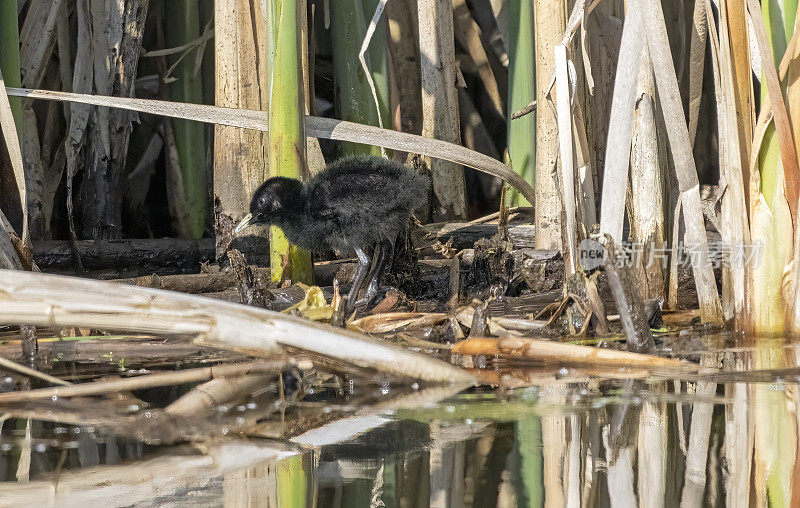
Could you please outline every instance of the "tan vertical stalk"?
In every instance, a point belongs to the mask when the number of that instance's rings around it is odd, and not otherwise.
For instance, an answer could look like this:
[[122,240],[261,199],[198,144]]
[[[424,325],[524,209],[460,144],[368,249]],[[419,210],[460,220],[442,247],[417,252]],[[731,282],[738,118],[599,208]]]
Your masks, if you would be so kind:
[[688,131],[671,54],[661,4],[655,0],[633,0],[640,2],[643,9],[648,46],[653,63],[657,87],[678,183],[686,227],[685,240],[687,244],[692,246],[692,267],[703,322],[722,323],[722,311],[712,268],[708,263],[708,247],[699,192],[699,184]]
[[[458,106],[458,98],[455,86],[458,69],[455,64],[452,4],[450,0],[418,0],[418,16],[422,96],[422,136],[439,139],[457,144],[461,144]],[[462,167],[456,164],[440,160],[427,159],[432,172],[433,190],[437,202],[432,208],[435,221],[466,217],[466,205],[464,175]]]
[[[733,79],[733,65],[728,42],[729,31],[723,3],[718,31],[713,17],[708,17],[713,69],[716,93],[719,141],[719,163],[721,183],[727,186],[722,198],[722,215],[721,219],[723,240],[736,253],[750,242],[750,231],[744,191],[743,173],[741,163],[741,150],[735,96],[735,83]],[[728,263],[723,265],[723,310],[726,323],[734,319],[739,330],[747,330],[749,322],[747,308],[749,299],[747,282],[749,278],[742,256],[732,255]],[[719,33],[719,42],[714,34]]]
[[748,40],[745,0],[724,0],[721,4],[721,10],[727,20],[728,46],[727,51],[731,59],[731,68],[734,85],[737,124],[740,144],[741,167],[744,172],[743,177],[745,199],[749,201],[749,187],[750,177],[748,173],[755,121],[753,83],[752,76],[749,39]]
[[[247,0],[215,0],[215,105],[225,107],[267,111],[268,107],[268,86],[265,13],[261,10],[261,3]],[[217,125],[215,129],[214,144],[214,199],[217,206],[217,213],[228,217],[231,223],[236,224],[248,211],[250,197],[259,184],[269,177],[269,167],[267,155],[267,133],[256,130]],[[247,233],[267,237],[267,228],[251,227]]]
[[[536,117],[536,201],[535,205],[536,247],[540,249],[561,249],[561,200],[556,180],[554,176],[557,170],[559,145],[556,118],[545,108],[541,108]],[[537,104],[542,105],[547,103],[546,96],[550,79],[554,71],[553,47],[561,41],[565,31],[567,14],[564,0],[534,1],[534,24],[536,65],[536,94]]]
[[660,139],[657,128],[655,100],[655,83],[649,51],[645,47],[642,52],[642,63],[639,71],[638,98],[630,161],[630,235],[632,242],[642,244],[641,258],[643,279],[638,282],[640,289],[647,290],[641,296],[648,298],[659,296],[665,299],[665,267],[659,252],[665,245],[664,194],[664,177],[663,168],[667,168],[667,156],[664,145],[666,140]]

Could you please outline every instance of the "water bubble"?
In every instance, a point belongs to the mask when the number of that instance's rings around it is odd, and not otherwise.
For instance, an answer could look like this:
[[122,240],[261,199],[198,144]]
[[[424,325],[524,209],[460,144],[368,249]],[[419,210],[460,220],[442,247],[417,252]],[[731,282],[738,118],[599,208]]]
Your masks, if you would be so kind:
[[217,408],[219,412],[224,413],[229,411],[229,407],[226,405],[221,405]]
[[411,388],[415,391],[419,390],[419,384],[417,383],[413,383],[411,386]]
[[55,402],[59,399],[58,398],[56,395],[53,395],[51,398],[52,401]]
[[253,410],[251,409],[255,409],[258,407],[256,403],[254,402],[249,402],[246,406],[247,408]]
[[11,450],[12,449],[12,445],[8,443],[4,443],[0,444],[0,451],[6,452]]
[[72,430],[73,433],[76,434],[80,434],[81,430],[80,427],[74,427]]
[[473,424],[473,420],[471,419],[466,419],[465,422],[467,425],[471,425]]
[[9,384],[13,383],[13,378],[9,377],[5,377],[3,381],[5,382],[3,383]]
[[53,429],[54,434],[66,434],[68,431],[68,429],[64,427],[57,427]]
[[235,408],[237,412],[242,412],[246,411],[247,407],[244,405],[239,405]]
[[145,418],[151,418],[151,413],[150,411],[146,411],[144,414]]
[[242,416],[235,418],[235,423],[238,425],[244,425],[245,421],[245,420]]
[[43,443],[39,443],[34,446],[34,451],[41,453],[45,452],[47,449],[47,445]]
[[444,407],[445,412],[454,413],[456,410],[455,406],[451,405],[448,405]]

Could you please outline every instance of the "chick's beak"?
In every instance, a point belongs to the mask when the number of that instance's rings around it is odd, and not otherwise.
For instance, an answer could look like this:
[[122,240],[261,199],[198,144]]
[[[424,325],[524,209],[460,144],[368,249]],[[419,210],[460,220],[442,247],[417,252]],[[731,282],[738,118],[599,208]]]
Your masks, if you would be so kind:
[[234,234],[237,234],[248,227],[253,224],[254,218],[251,213],[247,213],[244,217],[239,223],[234,230]]

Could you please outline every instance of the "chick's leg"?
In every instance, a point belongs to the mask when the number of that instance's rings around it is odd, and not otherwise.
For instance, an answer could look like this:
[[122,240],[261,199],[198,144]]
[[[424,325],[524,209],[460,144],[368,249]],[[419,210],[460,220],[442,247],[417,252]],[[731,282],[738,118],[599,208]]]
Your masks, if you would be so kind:
[[348,294],[345,311],[348,316],[352,313],[355,308],[357,296],[366,277],[370,267],[370,258],[365,254],[363,250],[359,248],[354,248],[359,261],[359,265],[351,288]]
[[379,243],[376,247],[376,256],[375,265],[365,295],[357,304],[369,305],[374,300],[378,293],[380,286],[380,281],[387,265],[387,254],[390,254],[389,250],[390,246],[386,243]]

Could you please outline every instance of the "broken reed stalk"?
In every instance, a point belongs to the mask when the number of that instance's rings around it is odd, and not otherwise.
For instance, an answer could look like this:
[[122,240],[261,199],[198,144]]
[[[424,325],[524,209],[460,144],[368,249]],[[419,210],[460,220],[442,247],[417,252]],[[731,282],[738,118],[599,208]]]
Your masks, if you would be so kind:
[[4,294],[3,311],[0,315],[0,324],[28,323],[54,327],[73,327],[142,332],[180,337],[193,336],[199,345],[228,349],[261,356],[284,353],[286,348],[314,353],[348,365],[374,369],[387,374],[436,382],[468,382],[473,379],[469,374],[442,361],[346,330],[339,329],[283,314],[208,298],[72,277],[28,273],[0,270],[0,293]]
[[674,67],[661,5],[657,0],[634,0],[649,14],[644,17],[645,32],[655,75],[655,79],[677,178],[686,229],[685,236],[686,243],[696,250],[692,254],[692,266],[701,314],[702,321],[706,323],[722,324],[722,311],[712,267],[708,262],[709,256],[708,244],[700,199],[698,178]]
[[[299,31],[301,26],[300,8],[302,3],[279,0],[267,0],[267,39],[270,78],[269,97],[269,158],[270,176],[281,176],[299,179],[307,178],[306,153],[306,139],[304,121],[305,104],[300,52],[301,40]],[[290,244],[280,227],[270,226],[270,263],[272,280],[280,284],[284,279],[313,285],[313,266],[310,253]]]
[[641,296],[646,299],[657,297],[666,298],[666,281],[665,270],[656,252],[664,252],[665,243],[665,170],[668,166],[664,140],[658,129],[654,75],[648,49],[644,48],[642,52],[642,63],[640,67],[637,91],[638,98],[635,114],[635,123],[630,160],[630,175],[628,199],[631,242],[641,244],[643,248],[640,256],[634,260],[633,272],[643,293]]
[[[424,155],[457,163],[505,180],[531,202],[535,201],[535,190],[531,184],[497,160],[454,143],[386,129],[328,118],[305,116],[305,128],[307,136],[334,140],[377,145],[394,150]],[[217,124],[265,131],[269,131],[269,123],[262,111],[228,108],[195,104],[176,103],[165,101],[25,89],[8,89],[8,95],[103,106]]]
[[82,397],[104,395],[163,386],[168,386],[201,381],[222,377],[230,377],[262,372],[278,372],[286,366],[285,362],[265,361],[238,364],[218,365],[211,367],[190,369],[168,372],[149,374],[128,378],[96,381],[60,387],[47,388],[23,391],[0,393],[0,404],[5,404],[47,399],[61,397]]
[[673,368],[678,370],[695,372],[699,366],[689,362],[650,355],[556,342],[529,338],[504,336],[499,338],[470,338],[455,344],[451,352],[472,356],[483,355],[487,356],[496,355],[511,359],[522,359],[547,363],[579,365],[595,365],[625,367],[664,368]]
[[610,236],[606,236],[606,245],[607,255],[604,265],[610,287],[620,318],[627,341],[628,348],[638,351],[646,351],[652,349],[654,345],[652,335],[649,328],[642,298],[638,291],[630,269],[625,267],[617,267],[617,261],[616,246]]

